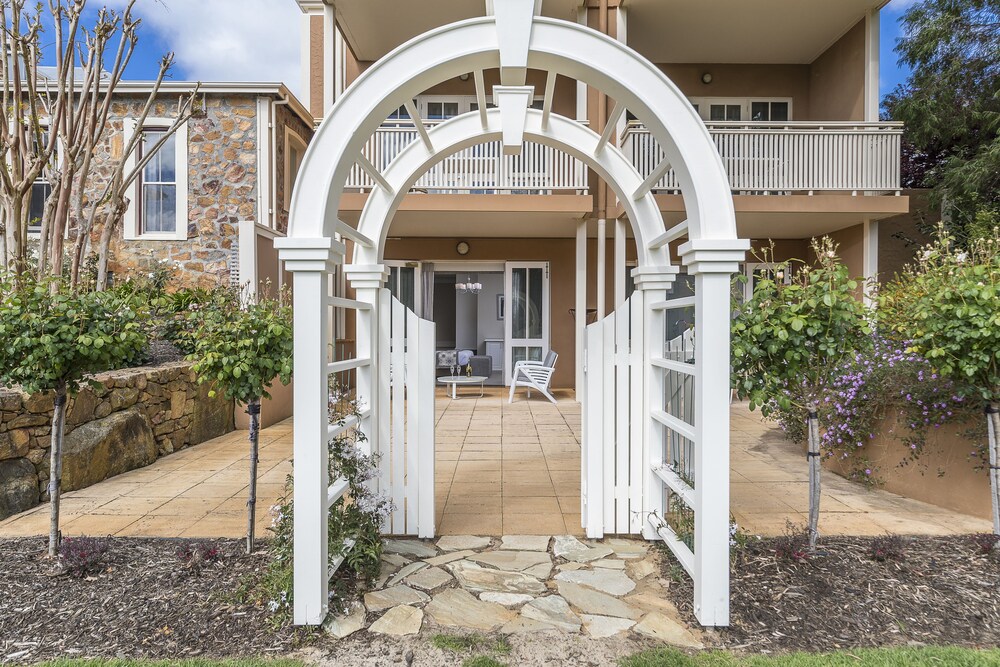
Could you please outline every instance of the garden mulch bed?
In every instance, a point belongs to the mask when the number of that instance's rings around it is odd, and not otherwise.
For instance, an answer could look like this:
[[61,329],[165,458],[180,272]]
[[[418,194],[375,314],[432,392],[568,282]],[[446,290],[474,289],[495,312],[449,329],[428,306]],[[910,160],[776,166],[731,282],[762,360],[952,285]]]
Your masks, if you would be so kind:
[[[775,539],[753,540],[738,552],[733,560],[731,626],[713,633],[723,647],[751,652],[824,651],[849,648],[923,644],[991,647],[1000,645],[1000,557],[983,555],[968,536],[937,538],[907,537],[903,562],[877,562],[870,557],[872,538],[823,538],[816,554],[801,563],[775,557]],[[693,621],[691,580],[677,576],[671,559],[665,559],[664,576],[674,579],[668,591],[672,600],[688,619]]]
[[0,663],[29,662],[58,657],[135,657],[166,658],[283,655],[309,641],[309,634],[289,627],[277,628],[263,602],[248,601],[241,593],[263,574],[267,556],[263,551],[248,556],[240,540],[211,540],[222,552],[217,563],[207,563],[199,574],[188,569],[176,554],[182,540],[112,538],[103,566],[96,574],[80,579],[61,572],[60,567],[44,557],[47,541],[39,538],[0,539]]

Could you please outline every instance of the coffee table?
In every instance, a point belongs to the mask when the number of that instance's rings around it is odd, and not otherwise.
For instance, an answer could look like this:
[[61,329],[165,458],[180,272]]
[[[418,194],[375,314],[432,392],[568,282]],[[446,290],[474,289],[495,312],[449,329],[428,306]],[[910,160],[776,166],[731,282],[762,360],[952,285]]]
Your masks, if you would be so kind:
[[484,397],[484,383],[488,378],[485,376],[477,376],[443,376],[438,378],[438,382],[450,387],[450,395],[453,400],[458,400],[457,387],[460,385],[471,385],[480,384],[480,393],[479,398]]

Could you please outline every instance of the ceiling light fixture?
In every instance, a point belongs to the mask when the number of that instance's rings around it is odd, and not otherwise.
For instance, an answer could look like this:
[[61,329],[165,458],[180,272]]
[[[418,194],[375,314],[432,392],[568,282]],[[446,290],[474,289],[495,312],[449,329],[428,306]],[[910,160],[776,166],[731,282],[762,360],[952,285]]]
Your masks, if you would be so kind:
[[468,277],[468,282],[464,283],[460,283],[456,282],[455,288],[458,293],[465,293],[477,295],[482,291],[483,287],[482,283],[472,281],[471,274]]

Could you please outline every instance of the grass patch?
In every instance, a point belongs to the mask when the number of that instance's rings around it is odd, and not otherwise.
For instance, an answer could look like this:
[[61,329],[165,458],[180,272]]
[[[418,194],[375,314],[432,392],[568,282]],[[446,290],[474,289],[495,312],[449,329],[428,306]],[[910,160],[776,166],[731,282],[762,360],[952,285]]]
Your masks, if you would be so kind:
[[[510,652],[511,646],[505,637],[489,638],[476,634],[463,635],[457,634],[436,634],[430,640],[431,644],[439,649],[457,653],[483,651],[495,654],[506,654]],[[483,663],[480,667],[488,667],[487,663]]]
[[217,659],[148,660],[138,659],[68,659],[62,658],[54,660],[37,663],[35,667],[305,667],[301,661],[288,659],[266,659],[258,658],[236,659]]
[[462,667],[507,667],[505,664],[490,656],[481,655],[465,659],[462,664]]
[[925,648],[899,648],[871,649],[826,653],[798,653],[776,656],[737,656],[722,652],[710,652],[688,655],[673,649],[656,649],[642,652],[619,661],[620,667],[945,667],[995,667],[1000,665],[1000,650],[977,650],[949,647],[929,647]]

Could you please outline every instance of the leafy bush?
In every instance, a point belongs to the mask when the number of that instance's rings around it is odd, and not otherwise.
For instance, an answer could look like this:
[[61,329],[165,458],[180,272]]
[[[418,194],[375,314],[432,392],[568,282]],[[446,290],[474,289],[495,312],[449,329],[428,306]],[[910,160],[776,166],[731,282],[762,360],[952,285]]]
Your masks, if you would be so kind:
[[109,549],[109,540],[105,538],[80,537],[64,539],[58,549],[59,559],[64,571],[77,578],[82,578],[101,569],[105,560],[106,555]]
[[774,539],[774,549],[775,557],[779,560],[799,563],[808,560],[810,554],[809,533],[808,529],[787,522],[784,534]]
[[881,562],[891,561],[900,562],[905,560],[906,541],[902,536],[891,534],[875,537],[870,544],[870,555],[873,560]]
[[988,456],[991,466],[991,496],[993,511],[994,533],[1000,533],[1000,462],[1000,229],[994,227],[990,235],[972,240],[964,250],[957,247],[954,239],[941,227],[934,243],[926,247],[916,262],[882,291],[879,318],[889,333],[908,343],[910,350],[923,356],[941,377],[953,382],[955,395],[984,404],[990,442]]
[[178,559],[186,569],[197,575],[201,573],[202,570],[206,565],[218,562],[221,557],[221,551],[217,545],[211,543],[186,541],[181,543],[176,552]]

